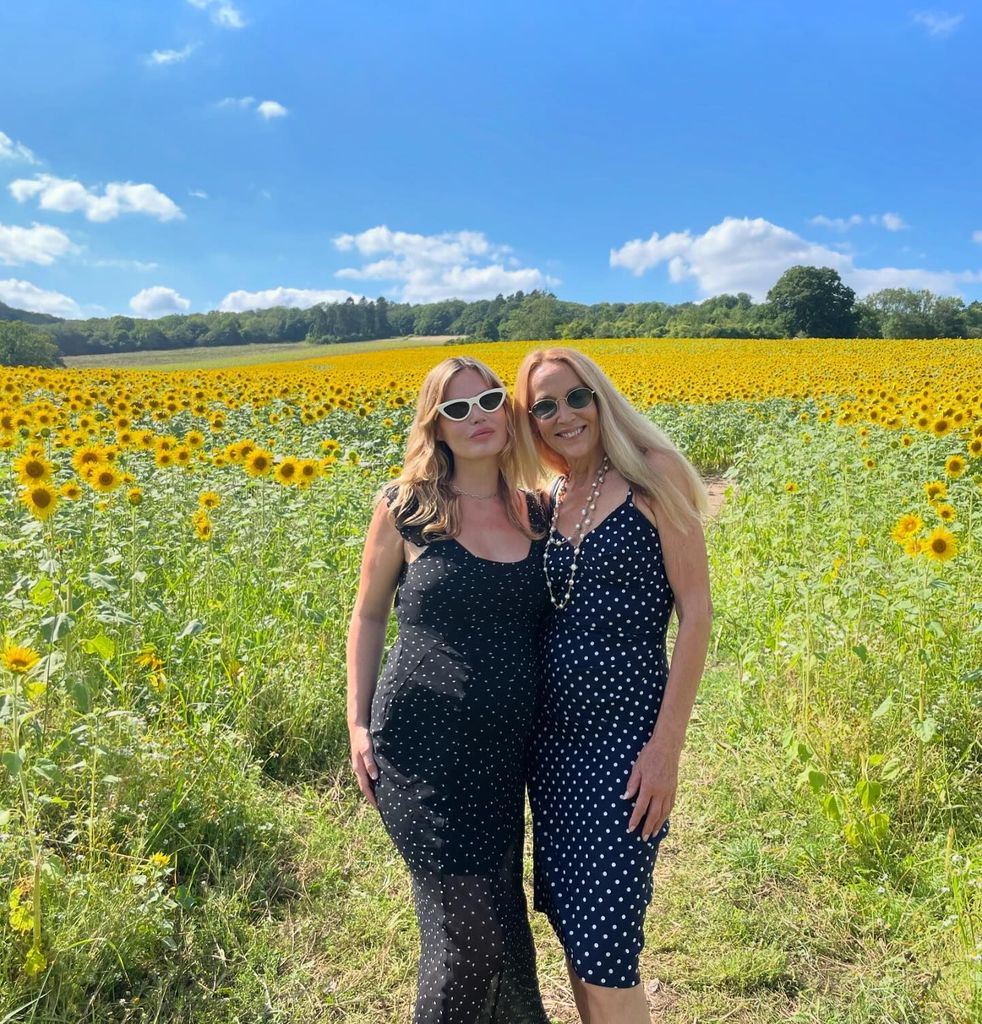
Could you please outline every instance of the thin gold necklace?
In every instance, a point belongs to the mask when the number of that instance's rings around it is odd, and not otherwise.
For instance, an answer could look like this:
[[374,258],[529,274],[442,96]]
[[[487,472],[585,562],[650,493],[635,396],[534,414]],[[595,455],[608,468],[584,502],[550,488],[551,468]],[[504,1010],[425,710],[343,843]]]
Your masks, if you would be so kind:
[[465,491],[457,487],[454,483],[450,483],[451,488],[456,494],[466,496],[480,500],[490,500],[499,496],[497,490],[489,495],[480,495]]

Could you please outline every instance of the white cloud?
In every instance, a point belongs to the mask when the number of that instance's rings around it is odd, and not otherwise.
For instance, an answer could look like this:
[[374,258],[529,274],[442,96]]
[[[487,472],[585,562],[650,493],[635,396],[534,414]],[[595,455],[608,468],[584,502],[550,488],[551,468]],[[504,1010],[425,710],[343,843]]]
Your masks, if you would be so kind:
[[186,61],[198,47],[198,43],[191,43],[179,50],[172,49],[160,50],[154,50],[150,55],[145,58],[145,63],[151,66],[165,66]]
[[170,314],[186,312],[190,308],[191,302],[173,289],[159,285],[143,289],[132,297],[129,304],[134,313],[141,317],[154,318]]
[[870,219],[871,223],[877,224],[892,232],[903,230],[909,227],[903,220],[899,214],[892,212],[886,212],[880,215],[872,215]]
[[859,214],[854,214],[847,217],[830,217],[821,214],[810,218],[809,223],[843,232],[865,223],[881,226],[890,231],[899,231],[909,227],[898,213],[886,212],[882,214],[872,214],[867,217]]
[[0,130],[0,160],[21,161],[36,165],[39,161],[33,152],[23,143],[17,142]]
[[191,5],[197,8],[208,12],[213,23],[225,28],[240,29],[244,27],[246,23],[241,13],[236,6],[227,0],[187,0]]
[[30,228],[0,225],[0,264],[13,265],[29,263],[48,265],[74,248],[68,236],[59,229],[51,226],[34,223]]
[[972,239],[974,242],[982,244],[982,230],[975,230],[972,235]]
[[830,217],[821,214],[810,218],[809,223],[820,226],[828,227],[838,231],[847,231],[849,228],[863,224],[866,220],[862,215],[854,214],[847,218],[839,217]]
[[913,22],[923,28],[933,37],[944,37],[950,35],[960,24],[964,19],[964,14],[951,14],[947,12],[931,10],[913,12],[912,17]]
[[300,289],[279,286],[275,288],[251,292],[243,290],[239,290],[228,293],[222,300],[219,307],[220,311],[238,312],[282,306],[294,308],[307,308],[320,303],[344,302],[349,297],[357,299],[361,296],[345,290],[330,290]]
[[9,190],[16,200],[22,203],[36,196],[41,209],[63,212],[83,212],[87,219],[94,222],[106,222],[126,213],[146,214],[162,221],[183,219],[184,214],[172,200],[154,186],[146,183],[112,182],[106,185],[101,195],[94,189],[90,190],[77,181],[59,178],[44,174],[31,179],[17,179],[9,185]]
[[648,240],[635,239],[610,252],[610,266],[626,268],[638,276],[663,263],[667,264],[670,279],[677,283],[693,279],[704,296],[744,291],[760,300],[786,269],[797,264],[833,267],[860,295],[888,287],[928,288],[943,294],[958,294],[959,285],[982,282],[982,271],[934,271],[918,268],[864,268],[855,266],[853,254],[806,240],[789,230],[764,219],[728,217],[699,236],[687,230],[661,236],[655,231]]
[[288,111],[286,107],[274,100],[266,100],[258,104],[257,113],[266,120],[287,116]]
[[107,258],[101,258],[93,260],[86,261],[86,265],[95,268],[106,268],[132,270],[136,270],[142,272],[148,272],[157,269],[159,264],[155,262],[125,259]]
[[288,110],[285,106],[274,100],[266,100],[259,102],[252,96],[244,96],[242,97],[227,97],[215,104],[220,109],[238,109],[243,110],[254,109],[257,114],[265,120],[288,116]]
[[192,197],[204,200],[210,198],[207,192],[200,189],[191,189],[188,194]]
[[334,238],[335,247],[342,252],[356,252],[365,257],[384,257],[357,267],[343,268],[336,273],[338,277],[355,280],[377,280],[395,282],[401,289],[400,298],[405,301],[423,302],[455,297],[466,299],[489,298],[497,294],[555,286],[560,282],[537,269],[518,266],[508,246],[491,244],[482,232],[466,231],[427,235],[396,231],[381,225],[355,235],[345,234]]
[[255,98],[251,96],[243,97],[227,97],[218,102],[217,105],[220,108],[229,108],[246,109],[252,107],[256,102]]
[[27,281],[14,279],[0,280],[0,301],[15,308],[69,318],[79,317],[82,313],[75,301],[62,293],[42,289]]

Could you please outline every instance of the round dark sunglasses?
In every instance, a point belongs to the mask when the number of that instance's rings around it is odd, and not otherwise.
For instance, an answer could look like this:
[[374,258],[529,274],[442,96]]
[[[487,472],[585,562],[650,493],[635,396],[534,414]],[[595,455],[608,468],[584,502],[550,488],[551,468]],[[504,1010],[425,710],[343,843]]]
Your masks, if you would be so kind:
[[478,405],[482,411],[489,413],[497,411],[502,405],[506,396],[505,388],[494,388],[485,391],[471,398],[451,400],[436,405],[437,411],[447,418],[454,421],[463,421],[469,417],[474,405]]
[[578,386],[569,391],[564,399],[559,400],[548,398],[536,402],[529,408],[529,412],[538,420],[547,420],[556,416],[559,410],[559,401],[564,401],[568,408],[579,411],[594,402],[595,392],[586,386]]

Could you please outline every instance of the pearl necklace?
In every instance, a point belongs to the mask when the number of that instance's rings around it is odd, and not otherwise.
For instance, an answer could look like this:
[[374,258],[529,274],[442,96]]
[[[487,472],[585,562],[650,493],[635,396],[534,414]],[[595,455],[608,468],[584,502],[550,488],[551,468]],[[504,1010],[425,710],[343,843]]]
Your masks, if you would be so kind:
[[591,495],[580,514],[579,521],[575,524],[576,535],[573,541],[573,556],[566,591],[561,601],[557,602],[549,575],[548,562],[548,550],[550,545],[560,546],[568,542],[556,529],[560,505],[566,494],[568,479],[565,475],[555,500],[546,544],[543,555],[544,572],[551,604],[558,610],[563,610],[570,601],[577,567],[580,549],[584,540],[603,485],[604,479],[609,467],[609,459],[606,453],[594,479]]

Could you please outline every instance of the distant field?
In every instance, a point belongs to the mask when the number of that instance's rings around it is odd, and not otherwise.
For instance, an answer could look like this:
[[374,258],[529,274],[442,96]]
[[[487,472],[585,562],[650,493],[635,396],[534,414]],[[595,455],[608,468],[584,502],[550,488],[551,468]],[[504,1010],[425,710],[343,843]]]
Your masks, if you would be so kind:
[[93,368],[108,367],[132,369],[161,369],[174,370],[207,369],[301,360],[339,354],[350,354],[388,349],[439,345],[458,336],[444,335],[440,336],[412,336],[328,345],[311,344],[306,342],[290,343],[263,343],[206,348],[188,348],[99,354],[65,357],[66,366],[74,368]]

